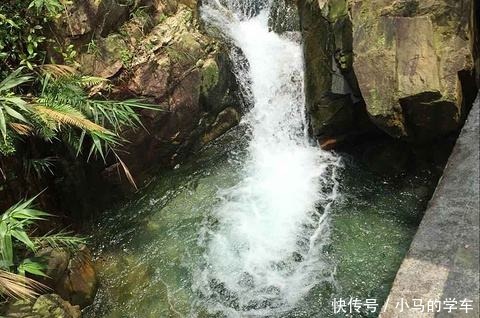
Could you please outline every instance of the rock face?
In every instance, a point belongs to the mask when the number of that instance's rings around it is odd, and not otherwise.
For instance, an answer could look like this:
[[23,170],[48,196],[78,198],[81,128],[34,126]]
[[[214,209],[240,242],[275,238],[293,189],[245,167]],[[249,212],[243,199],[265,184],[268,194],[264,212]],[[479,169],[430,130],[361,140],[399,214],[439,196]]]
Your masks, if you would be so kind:
[[353,29],[354,69],[371,118],[382,129],[394,137],[406,136],[422,141],[446,134],[458,128],[463,112],[464,93],[462,91],[462,80],[467,80],[465,76],[473,71],[473,60],[469,45],[468,23],[473,1],[444,0],[440,1],[425,1],[406,0],[400,1],[352,1],[351,6]]
[[339,3],[336,7],[330,8],[327,2],[318,3],[306,0],[299,0],[299,9],[301,28],[304,44],[305,66],[306,103],[310,121],[310,126],[313,136],[322,139],[337,135],[347,134],[354,131],[368,129],[369,124],[362,115],[364,107],[361,102],[360,95],[352,65],[352,27],[346,11],[346,2]]
[[[465,105],[471,102],[473,87],[473,71],[474,67],[472,49],[476,43],[472,23],[473,1],[442,0],[438,1],[394,0],[373,1],[369,0],[322,0],[316,1],[300,0],[299,5],[302,28],[304,38],[307,74],[307,103],[311,117],[311,125],[314,135],[339,135],[352,128],[352,123],[358,122],[358,107],[352,106],[356,102],[355,97],[363,97],[368,117],[377,127],[394,137],[416,142],[425,142],[457,130],[465,115]],[[346,85],[336,84],[337,79],[349,84],[346,90]],[[348,91],[354,98],[347,99]]]
[[[155,0],[129,1],[107,0],[99,1],[75,1],[68,11],[69,15],[64,25],[59,26],[63,31],[66,43],[73,43],[78,52],[80,69],[85,73],[108,78],[114,83],[113,95],[119,98],[141,98],[157,106],[158,110],[142,110],[142,121],[146,129],[125,132],[125,137],[129,142],[121,152],[122,159],[137,180],[147,175],[146,171],[154,165],[173,166],[190,152],[200,147],[238,123],[229,116],[220,115],[225,109],[233,110],[238,117],[242,112],[241,101],[238,95],[237,84],[229,58],[229,48],[212,37],[203,29],[198,17],[198,2],[194,0]],[[102,172],[103,178],[110,184],[129,184],[126,182],[118,182],[118,164],[113,164]]]

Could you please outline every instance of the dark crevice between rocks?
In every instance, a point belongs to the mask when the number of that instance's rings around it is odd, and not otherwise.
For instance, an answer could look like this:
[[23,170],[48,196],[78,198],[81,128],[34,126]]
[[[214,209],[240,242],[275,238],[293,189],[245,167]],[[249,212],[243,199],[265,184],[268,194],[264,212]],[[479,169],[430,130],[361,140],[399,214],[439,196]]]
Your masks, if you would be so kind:
[[324,149],[331,149],[342,143],[359,138],[366,133],[378,133],[381,131],[372,122],[368,115],[358,84],[357,78],[353,70],[353,33],[352,24],[346,12],[338,12],[329,7],[334,17],[328,18],[324,16],[316,2],[298,1],[298,8],[300,19],[300,26],[303,38],[305,61],[305,73],[306,103],[310,132],[313,137],[318,140]]

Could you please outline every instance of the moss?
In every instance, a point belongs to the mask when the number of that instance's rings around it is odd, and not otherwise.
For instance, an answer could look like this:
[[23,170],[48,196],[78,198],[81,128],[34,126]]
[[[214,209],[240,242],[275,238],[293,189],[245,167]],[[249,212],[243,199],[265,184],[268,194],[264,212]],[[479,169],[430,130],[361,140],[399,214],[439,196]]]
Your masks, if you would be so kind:
[[204,62],[204,63],[202,67],[202,75],[201,92],[206,93],[219,82],[219,69],[218,65],[214,59],[209,59]]
[[380,115],[384,115],[385,111],[384,109],[384,105],[380,94],[376,88],[374,88],[370,90],[370,97],[368,105],[369,113],[374,116]]
[[327,17],[329,21],[335,21],[339,18],[346,15],[347,13],[347,1],[345,0],[330,0],[328,4],[328,15]]
[[126,67],[130,67],[132,63],[134,58],[134,54],[127,48],[126,48],[120,51],[120,59],[121,59],[124,66]]

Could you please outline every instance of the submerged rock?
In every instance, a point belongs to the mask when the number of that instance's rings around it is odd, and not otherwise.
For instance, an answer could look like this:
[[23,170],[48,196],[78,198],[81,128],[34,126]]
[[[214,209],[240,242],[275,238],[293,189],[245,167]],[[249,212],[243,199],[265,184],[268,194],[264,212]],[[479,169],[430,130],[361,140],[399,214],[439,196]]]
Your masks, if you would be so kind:
[[72,306],[69,302],[64,300],[58,294],[47,294],[39,296],[35,301],[19,300],[15,301],[9,304],[5,313],[6,317],[15,318],[77,318],[81,317],[81,312],[79,306]]

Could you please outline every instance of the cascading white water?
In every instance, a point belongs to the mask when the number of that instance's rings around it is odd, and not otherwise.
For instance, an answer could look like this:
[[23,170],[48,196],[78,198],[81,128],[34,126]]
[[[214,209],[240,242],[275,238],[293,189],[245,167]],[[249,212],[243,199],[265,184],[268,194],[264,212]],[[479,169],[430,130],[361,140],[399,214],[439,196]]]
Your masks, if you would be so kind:
[[194,287],[205,299],[205,306],[212,312],[220,312],[229,317],[270,316],[287,312],[319,282],[327,265],[321,253],[321,247],[328,239],[328,208],[337,196],[337,185],[335,181],[335,169],[339,164],[338,158],[310,143],[307,134],[304,111],[303,62],[301,44],[268,31],[268,1],[242,0],[205,0],[201,10],[203,19],[218,30],[240,48],[249,64],[248,72],[242,72],[242,67],[237,67],[237,78],[251,93],[253,107],[243,120],[249,135],[248,157],[242,172],[243,178],[236,186],[219,191],[220,202],[214,215],[218,221],[215,227],[206,227],[202,242],[206,247],[204,267],[199,270],[195,278]]

